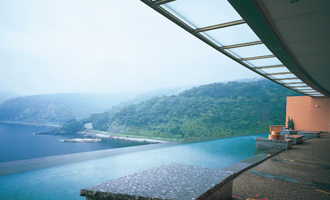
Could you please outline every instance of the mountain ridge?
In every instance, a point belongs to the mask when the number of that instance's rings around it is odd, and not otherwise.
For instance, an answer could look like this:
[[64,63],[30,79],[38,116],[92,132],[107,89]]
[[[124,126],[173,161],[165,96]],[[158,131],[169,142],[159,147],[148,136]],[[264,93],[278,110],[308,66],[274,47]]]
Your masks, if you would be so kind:
[[88,93],[84,94],[80,93],[67,93],[45,94],[31,95],[25,96],[11,95],[15,98],[7,98],[0,106],[0,121],[8,122],[23,123],[46,125],[54,125],[63,124],[73,119],[79,119],[88,118],[91,114],[103,112],[110,109],[115,106],[118,109],[133,104],[138,103],[157,96],[177,94],[188,87],[172,87],[170,88],[163,88],[139,94],[131,93],[112,93],[98,94]]
[[94,114],[89,118],[76,123],[76,124],[91,123],[93,124],[94,129],[114,133],[117,127],[125,127],[120,130],[120,134],[158,137],[165,138],[181,138],[190,139],[203,137],[204,138],[217,137],[227,135],[235,135],[267,132],[269,125],[280,125],[285,124],[286,96],[300,95],[300,94],[276,84],[268,80],[258,80],[260,81],[244,82],[214,83],[191,88],[177,95],[157,97],[135,104],[129,105],[119,109],[111,109],[110,111],[99,114]]

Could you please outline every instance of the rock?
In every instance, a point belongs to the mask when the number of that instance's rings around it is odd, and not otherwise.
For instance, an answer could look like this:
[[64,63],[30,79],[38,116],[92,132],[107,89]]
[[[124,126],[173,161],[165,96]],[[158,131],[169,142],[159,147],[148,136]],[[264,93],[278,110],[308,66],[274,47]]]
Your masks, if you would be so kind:
[[75,139],[65,140],[63,141],[65,142],[99,142],[103,141],[100,139],[88,139],[74,138]]

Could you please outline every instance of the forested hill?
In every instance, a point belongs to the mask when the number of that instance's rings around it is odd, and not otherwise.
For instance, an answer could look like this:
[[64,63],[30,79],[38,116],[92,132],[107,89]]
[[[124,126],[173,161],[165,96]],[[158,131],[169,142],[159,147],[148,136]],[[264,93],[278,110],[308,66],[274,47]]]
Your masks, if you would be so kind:
[[157,89],[143,93],[138,95],[133,99],[126,101],[120,103],[116,105],[112,108],[113,110],[113,111],[122,109],[123,108],[130,105],[140,103],[147,100],[157,97],[173,95],[176,95],[184,91],[184,90],[192,88],[192,86],[187,86],[189,87],[173,87]]
[[12,98],[18,97],[19,96],[23,96],[16,93],[7,91],[0,91],[0,105],[5,101]]
[[89,94],[67,93],[55,94],[35,95],[23,97],[18,97],[7,100],[2,104],[0,106],[0,121],[22,122],[26,123],[49,124],[63,124],[73,119],[79,119],[88,118],[93,113],[102,112],[123,101],[126,101],[135,97],[135,94]]
[[[239,82],[217,83],[199,86],[183,92],[177,95],[157,97],[143,102],[125,107],[120,110],[114,110],[100,114],[94,114],[88,119],[83,120],[74,124],[92,122],[95,129],[112,132],[120,132],[126,134],[150,136],[157,136],[165,138],[178,138],[215,137],[225,135],[232,135],[267,132],[269,125],[280,125],[285,124],[286,100],[287,96],[301,95],[267,80],[262,80],[255,82]],[[69,123],[64,127],[70,127]]]

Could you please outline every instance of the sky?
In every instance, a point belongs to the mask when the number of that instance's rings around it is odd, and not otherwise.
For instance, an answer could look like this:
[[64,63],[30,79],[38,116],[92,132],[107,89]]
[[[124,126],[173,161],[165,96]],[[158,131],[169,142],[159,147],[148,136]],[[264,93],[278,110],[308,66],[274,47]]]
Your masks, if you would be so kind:
[[258,75],[235,62],[218,52],[173,23],[138,0],[48,0],[0,0],[0,91],[9,91],[27,95],[58,93],[140,93],[160,88],[199,85],[245,78],[258,77]]

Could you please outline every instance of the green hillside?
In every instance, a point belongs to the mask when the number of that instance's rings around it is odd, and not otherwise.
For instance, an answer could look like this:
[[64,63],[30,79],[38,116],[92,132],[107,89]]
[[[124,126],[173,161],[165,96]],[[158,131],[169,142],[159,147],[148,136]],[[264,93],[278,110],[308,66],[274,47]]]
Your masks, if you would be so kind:
[[217,83],[196,87],[185,91],[177,95],[157,97],[137,104],[127,106],[121,109],[113,109],[108,112],[100,114],[93,114],[90,118],[80,121],[80,123],[92,122],[94,129],[111,132],[135,135],[148,136],[167,138],[182,138],[186,139],[216,137],[226,135],[235,135],[267,132],[269,124],[276,125],[285,124],[286,97],[301,95],[295,92],[267,80],[263,80],[255,82],[239,82]]
[[13,98],[5,101],[4,103],[0,105],[0,121],[21,122],[27,123],[50,124],[63,124],[73,119],[79,119],[88,118],[93,113],[103,112],[110,109],[112,106],[124,101],[134,98],[136,94],[71,94],[66,93],[62,94],[56,94],[34,95],[30,96]]

